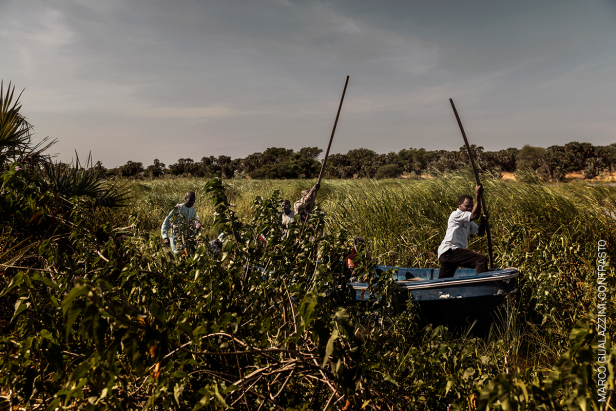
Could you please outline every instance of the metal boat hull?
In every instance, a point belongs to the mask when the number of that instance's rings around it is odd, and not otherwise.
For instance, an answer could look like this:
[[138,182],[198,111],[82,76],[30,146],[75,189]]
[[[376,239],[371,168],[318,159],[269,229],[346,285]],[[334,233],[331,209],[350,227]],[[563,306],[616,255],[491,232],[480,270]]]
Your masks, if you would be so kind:
[[[471,324],[475,319],[481,322],[490,321],[495,308],[502,302],[507,295],[517,292],[520,272],[514,268],[503,269],[491,271],[477,275],[474,270],[464,269],[459,269],[453,278],[442,279],[432,278],[438,275],[438,269],[430,269],[395,267],[377,266],[377,274],[381,274],[392,268],[394,272],[393,278],[403,290],[407,291],[420,306],[425,320],[432,323],[445,324]],[[367,283],[352,283],[356,296],[356,300],[363,301],[370,299],[370,291]]]

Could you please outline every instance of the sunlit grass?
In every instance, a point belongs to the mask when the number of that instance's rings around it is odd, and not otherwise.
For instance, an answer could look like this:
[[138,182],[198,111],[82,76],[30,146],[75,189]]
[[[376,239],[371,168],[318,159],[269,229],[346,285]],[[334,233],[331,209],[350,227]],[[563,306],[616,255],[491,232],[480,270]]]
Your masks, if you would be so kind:
[[[473,193],[474,183],[464,177],[452,177],[424,180],[324,180],[316,202],[328,212],[328,222],[333,229],[344,228],[353,236],[365,237],[378,261],[385,264],[413,266],[438,266],[435,251],[444,236],[448,216],[456,208],[459,195]],[[616,227],[615,221],[608,216],[616,207],[616,187],[594,186],[583,183],[561,184],[533,184],[488,180],[484,183],[486,201],[491,214],[492,237],[497,258],[503,258],[513,250],[530,251],[537,236],[548,238],[556,234],[570,241],[591,241],[595,238],[613,239]],[[158,228],[165,216],[176,203],[183,202],[184,194],[189,190],[197,193],[196,211],[207,229],[213,221],[213,210],[203,190],[206,179],[188,178],[132,182],[132,189],[134,194],[132,206],[138,213],[144,229],[154,230]],[[239,216],[248,217],[254,201],[259,196],[267,198],[276,190],[281,191],[281,197],[294,201],[299,197],[302,189],[311,187],[314,182],[310,180],[226,180],[229,198]],[[470,237],[469,247],[480,252],[487,252],[487,238]],[[511,263],[509,257],[501,262]]]
[[[596,243],[600,238],[616,246],[616,220],[609,216],[616,210],[616,187],[590,185],[585,183],[553,184],[534,182],[527,183],[489,179],[484,182],[486,200],[489,210],[496,267],[518,266],[523,273],[517,305],[525,317],[517,319],[519,327],[525,320],[535,324],[545,321],[542,334],[534,324],[525,344],[552,357],[564,348],[572,325],[594,308],[593,279],[596,256]],[[329,230],[333,232],[343,229],[349,234],[349,242],[356,236],[364,237],[372,251],[373,259],[378,264],[413,267],[438,267],[436,251],[445,233],[448,216],[457,206],[457,198],[462,194],[473,194],[474,182],[466,176],[453,176],[439,178],[410,180],[323,180],[316,203],[326,211]],[[213,238],[218,234],[211,227],[214,217],[214,211],[203,189],[207,179],[187,178],[130,182],[133,192],[132,209],[141,227],[157,236],[164,217],[176,203],[182,202],[186,191],[194,191],[197,195],[196,209],[208,237]],[[292,202],[299,198],[301,190],[313,186],[313,180],[226,180],[227,194],[239,217],[248,221],[255,198],[267,198],[276,190]],[[470,236],[468,248],[487,254],[487,238]]]

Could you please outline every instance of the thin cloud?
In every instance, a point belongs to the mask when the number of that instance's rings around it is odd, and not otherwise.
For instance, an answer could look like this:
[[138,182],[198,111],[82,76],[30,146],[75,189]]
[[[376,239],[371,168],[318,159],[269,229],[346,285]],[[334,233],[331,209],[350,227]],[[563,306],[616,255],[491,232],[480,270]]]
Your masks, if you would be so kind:
[[237,115],[240,113],[235,113],[229,108],[218,106],[212,107],[188,107],[184,108],[168,107],[158,107],[140,111],[135,114],[141,117],[172,118],[182,118],[199,119],[221,117],[233,115]]
[[40,0],[4,1],[0,6],[0,52],[3,56],[1,77],[26,90],[22,98],[25,113],[41,135],[59,138],[60,159],[68,160],[76,150],[89,153],[110,167],[132,160],[147,163],[155,157],[172,164],[180,157],[224,154],[239,157],[273,146],[326,146],[346,74],[351,77],[332,152],[346,152],[349,148],[367,147],[383,153],[411,146],[432,149],[458,149],[459,137],[447,98],[455,99],[473,142],[494,149],[531,144],[542,145],[563,144],[573,139],[602,144],[613,142],[616,121],[610,111],[616,67],[614,8],[598,0],[582,4],[576,1],[548,2],[376,2],[362,0],[312,1],[270,0],[263,2],[240,1],[176,2],[149,0],[95,2],[66,0],[51,3]]

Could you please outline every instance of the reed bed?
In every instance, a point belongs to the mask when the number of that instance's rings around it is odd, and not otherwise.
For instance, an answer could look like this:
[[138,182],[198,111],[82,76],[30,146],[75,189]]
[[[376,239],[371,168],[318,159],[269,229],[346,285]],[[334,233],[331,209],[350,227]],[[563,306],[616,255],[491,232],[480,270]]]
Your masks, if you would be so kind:
[[[10,333],[0,337],[1,379],[9,382],[8,401],[66,408],[95,402],[110,409],[196,409],[214,406],[250,409],[261,399],[282,409],[323,409],[333,402],[335,409],[504,409],[574,409],[570,404],[587,404],[588,393],[596,392],[597,240],[606,240],[608,251],[616,247],[616,188],[602,186],[485,180],[486,198],[490,210],[496,267],[518,266],[520,270],[519,292],[509,296],[496,314],[488,335],[474,336],[471,323],[465,329],[436,327],[424,323],[412,299],[401,306],[397,287],[382,276],[375,287],[380,297],[359,305],[350,300],[340,264],[355,236],[364,236],[375,263],[404,266],[437,267],[436,251],[460,195],[473,193],[474,185],[467,175],[450,175],[432,179],[402,180],[324,180],[310,225],[294,229],[284,241],[271,237],[273,246],[263,247],[255,235],[280,220],[276,208],[284,197],[293,201],[314,181],[209,181],[207,194],[204,179],[171,179],[125,182],[131,194],[129,207],[92,214],[77,214],[66,238],[74,241],[41,244],[35,262],[46,261],[32,272],[20,271],[21,261],[0,279],[14,306],[16,320]],[[196,207],[207,237],[234,232],[220,257],[200,246],[192,257],[175,256],[161,246],[159,228],[165,216],[188,190],[197,193]],[[611,267],[607,279],[610,301],[606,301],[606,336],[616,333],[616,273]],[[469,248],[487,253],[486,237],[471,237]],[[263,273],[253,267],[276,273],[263,282]],[[610,364],[616,364],[616,350],[609,348]],[[22,201],[13,188],[5,197]],[[373,270],[364,259],[361,266],[366,274]]]
[[[568,333],[578,320],[595,309],[596,242],[604,239],[612,250],[616,244],[616,187],[582,183],[552,184],[535,181],[519,182],[488,179],[484,183],[486,200],[489,210],[495,263],[496,267],[517,266],[523,273],[518,301],[510,303],[519,306],[517,324],[533,330],[526,333],[525,344],[540,356],[536,361],[548,363],[567,347]],[[346,232],[350,243],[354,237],[360,236],[366,239],[376,263],[396,266],[439,267],[436,251],[444,235],[449,215],[457,206],[457,199],[462,194],[474,194],[474,183],[468,175],[452,175],[431,179],[403,180],[324,180],[317,199],[317,205],[326,211],[328,230]],[[203,190],[206,179],[186,178],[131,182],[133,194],[132,207],[133,221],[157,237],[160,225],[168,211],[177,203],[182,201],[187,190],[197,193],[196,209],[205,229],[206,237],[213,238],[218,234],[211,227],[215,213]],[[239,217],[247,221],[255,200],[260,197],[267,198],[278,189],[281,197],[295,202],[302,189],[312,187],[313,180],[226,180],[227,194]],[[470,236],[468,248],[487,254],[487,238]],[[537,324],[543,324],[540,333]],[[612,305],[616,308],[616,295]]]
[[[362,236],[368,241],[378,262],[383,264],[411,266],[438,266],[435,251],[444,236],[448,216],[457,206],[457,198],[462,194],[473,194],[474,183],[461,175],[441,178],[421,180],[324,180],[316,202],[328,213],[328,223],[333,230],[345,229],[351,237]],[[590,243],[599,239],[614,241],[616,229],[616,220],[609,215],[616,210],[616,187],[590,185],[583,183],[556,184],[508,182],[491,179],[484,183],[486,201],[491,214],[490,218],[496,259],[498,263],[514,264],[513,257],[521,252],[533,252],[538,241],[556,236],[570,243]],[[206,179],[186,178],[131,182],[133,196],[132,209],[143,228],[155,231],[172,207],[183,200],[184,194],[189,190],[197,193],[196,211],[206,228],[212,223],[214,210],[202,190]],[[255,200],[259,197],[267,198],[277,189],[282,197],[295,201],[303,188],[310,188],[313,182],[308,180],[263,180],[257,181],[227,180],[226,184],[230,202],[236,206],[236,213],[243,218],[248,218]],[[470,237],[469,247],[481,252],[487,252],[487,237]]]

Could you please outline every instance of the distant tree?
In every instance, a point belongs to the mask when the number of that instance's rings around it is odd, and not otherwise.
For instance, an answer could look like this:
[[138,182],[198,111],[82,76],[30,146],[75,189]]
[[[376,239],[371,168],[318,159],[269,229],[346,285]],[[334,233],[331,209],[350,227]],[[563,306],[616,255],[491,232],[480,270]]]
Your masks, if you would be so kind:
[[517,155],[520,150],[516,148],[509,148],[493,152],[489,151],[483,152],[481,158],[482,168],[492,171],[515,172],[516,169]]
[[193,159],[189,158],[180,158],[177,163],[173,164],[169,166],[169,172],[173,175],[178,176],[187,175],[198,176],[201,174],[199,164],[195,163]]
[[300,153],[295,153],[286,161],[275,164],[267,164],[249,172],[250,177],[256,179],[280,179],[303,178],[309,178],[317,173],[320,169],[320,163],[313,159],[305,156]]
[[583,169],[582,175],[584,179],[591,179],[595,177],[599,174],[600,167],[599,165],[599,161],[595,158],[588,158],[585,162],[586,165],[584,171]]
[[395,178],[399,177],[403,173],[404,169],[396,164],[387,164],[379,168],[375,174],[374,178],[376,179]]
[[417,175],[421,175],[426,168],[428,163],[429,157],[429,153],[423,148],[419,149],[411,148],[409,149],[404,149],[400,150],[397,154],[397,161],[401,166],[407,173],[413,172]]
[[494,152],[494,162],[496,166],[500,168],[501,171],[508,172],[515,172],[517,163],[517,156],[520,150],[516,148],[507,148]]
[[565,144],[564,151],[568,163],[567,172],[573,172],[585,170],[587,165],[587,159],[595,158],[594,163],[596,160],[596,151],[594,146],[590,143],[580,143],[575,141]]
[[162,178],[165,172],[165,164],[161,162],[157,159],[154,159],[154,164],[147,167],[144,173],[144,176],[154,178]]
[[292,167],[290,162],[282,162],[284,163],[272,164],[268,164],[261,167],[249,173],[250,177],[254,179],[293,179],[298,178],[298,171]]
[[392,151],[384,155],[384,161],[388,162],[386,163],[389,164],[397,164],[399,165],[397,161],[397,153]]
[[119,167],[119,172],[122,177],[129,177],[127,178],[135,177],[140,175],[144,172],[143,163],[139,162],[128,161],[125,165]]
[[200,170],[200,174],[207,177],[215,177],[220,176],[220,170],[214,168],[217,168],[216,159],[213,155],[208,157],[202,157],[200,162],[198,165]]
[[308,158],[314,159],[316,160],[323,151],[323,150],[317,147],[304,147],[299,150],[299,153],[304,156]]
[[121,167],[114,167],[116,168],[107,169],[104,173],[104,175],[108,178],[112,178],[121,175],[120,168]]
[[599,159],[603,168],[607,171],[612,172],[616,172],[616,143],[607,146],[599,147],[598,153]]
[[272,147],[266,149],[261,156],[261,160],[263,165],[274,164],[278,164],[289,160],[289,158],[293,155],[293,151],[294,150],[290,149]]
[[427,165],[428,171],[433,172],[435,171],[440,173],[458,170],[462,166],[468,166],[468,156],[466,155],[465,161],[461,160],[461,153],[459,152],[443,150],[438,150],[429,152],[430,160]]
[[321,167],[321,163],[313,158],[304,155],[300,153],[296,153],[291,156],[289,161],[290,167],[296,171],[299,178],[310,178],[314,175],[316,176],[319,172]]
[[345,154],[330,154],[327,161],[324,172],[324,176],[335,178],[340,178],[344,179],[353,177],[353,168],[350,166],[348,158]]
[[[488,160],[489,156],[487,156],[483,146],[479,146],[475,144],[471,144],[470,147],[471,154],[476,164],[482,169],[489,169]],[[470,162],[467,147],[462,145],[457,153],[457,163],[456,169],[464,167],[470,167]]]
[[235,173],[235,169],[236,161],[234,161],[228,156],[221,155],[217,159],[217,163],[223,176],[228,179],[234,178]]
[[378,155],[372,150],[364,148],[350,150],[346,155],[353,174],[357,174],[362,177],[369,178],[373,178],[376,172],[381,165],[383,165]]
[[556,145],[547,148],[538,161],[540,167],[536,170],[540,176],[545,179],[551,179],[557,181],[561,181],[563,180],[570,165],[564,147]]
[[259,152],[248,155],[246,158],[240,160],[239,169],[245,173],[249,173],[254,170],[262,166],[263,164],[262,153]]
[[541,147],[537,147],[531,146],[527,144],[520,150],[516,156],[516,169],[519,170],[529,170],[527,169],[536,170],[540,166],[539,161],[540,159],[546,151],[546,149]]

